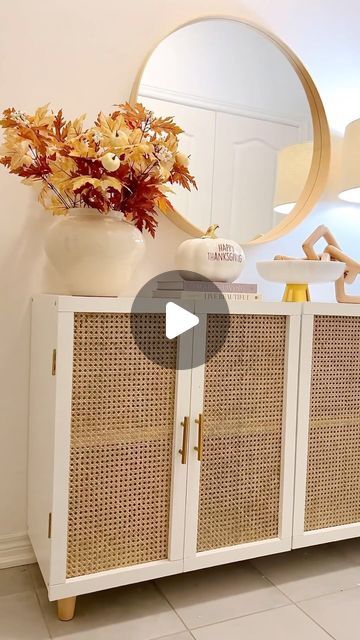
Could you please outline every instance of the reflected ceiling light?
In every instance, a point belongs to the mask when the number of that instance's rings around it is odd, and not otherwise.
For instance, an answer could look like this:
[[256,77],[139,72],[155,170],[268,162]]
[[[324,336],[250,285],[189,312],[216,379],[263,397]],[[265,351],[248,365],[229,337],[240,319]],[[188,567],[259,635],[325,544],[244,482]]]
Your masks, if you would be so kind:
[[342,168],[341,177],[339,198],[345,201],[353,203],[360,203],[360,118],[349,123],[346,128],[344,137],[342,159]]
[[295,206],[303,190],[311,167],[313,152],[313,142],[305,142],[288,146],[278,151],[277,160],[277,170],[275,194],[273,207],[275,212],[285,214],[289,214]]

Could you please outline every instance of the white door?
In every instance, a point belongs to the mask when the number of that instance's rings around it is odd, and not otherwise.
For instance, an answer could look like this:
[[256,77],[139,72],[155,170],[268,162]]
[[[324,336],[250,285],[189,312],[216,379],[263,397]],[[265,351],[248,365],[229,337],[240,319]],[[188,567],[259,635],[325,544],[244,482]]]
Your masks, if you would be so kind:
[[[52,539],[52,555],[49,591],[51,600],[180,572],[183,568],[184,526],[187,471],[187,429],[190,401],[192,332],[187,332],[176,340],[168,341],[165,334],[165,316],[162,302],[144,299],[143,310],[131,315],[131,302],[124,298],[112,299],[95,299],[81,309],[81,299],[72,298],[72,308],[59,313],[57,385],[56,447]],[[145,357],[134,335],[163,357],[164,366]],[[178,452],[185,448],[185,456]]]
[[276,175],[277,151],[281,148],[300,141],[300,127],[257,118],[255,114],[251,117],[217,112],[216,117],[216,144],[215,148],[212,208],[212,223],[219,223],[221,227],[221,234],[241,242],[248,241],[272,228],[277,220],[274,220],[273,203]]
[[360,305],[318,304],[305,304],[302,318],[299,378],[299,395],[293,543],[294,548],[302,547],[360,536],[360,360],[359,356],[360,334]]
[[174,207],[178,211],[194,225],[205,231],[210,224],[212,193],[213,165],[215,129],[215,112],[213,111],[152,98],[139,96],[139,100],[157,116],[174,116],[175,122],[185,131],[181,136],[180,150],[187,155],[191,155],[189,169],[191,174],[195,176],[197,182],[198,190],[192,189],[191,192],[177,185],[173,185],[174,194],[169,196]]
[[194,369],[192,379],[191,421],[187,494],[184,571],[290,550],[291,546],[295,444],[300,305],[290,308],[280,303],[231,303],[229,316],[217,314],[211,311],[206,315],[200,304],[196,303],[195,312],[201,316],[202,337],[193,348],[209,356],[228,322],[229,326],[224,344],[204,365]]

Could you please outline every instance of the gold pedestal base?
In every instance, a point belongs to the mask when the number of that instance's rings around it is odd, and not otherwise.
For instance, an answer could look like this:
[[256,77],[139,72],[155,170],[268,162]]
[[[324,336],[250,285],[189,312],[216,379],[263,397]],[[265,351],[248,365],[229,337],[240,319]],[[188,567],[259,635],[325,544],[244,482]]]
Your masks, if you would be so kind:
[[309,290],[307,282],[306,284],[286,284],[286,285],[282,301],[285,302],[306,302],[310,301],[310,295]]

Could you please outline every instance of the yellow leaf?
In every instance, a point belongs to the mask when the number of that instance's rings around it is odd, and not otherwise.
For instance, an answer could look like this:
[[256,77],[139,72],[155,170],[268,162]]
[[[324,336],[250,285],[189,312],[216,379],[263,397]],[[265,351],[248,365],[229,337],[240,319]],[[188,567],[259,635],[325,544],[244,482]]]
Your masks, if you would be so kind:
[[69,153],[70,156],[89,157],[94,157],[96,154],[95,150],[90,146],[87,139],[79,138],[72,138],[69,142],[69,146],[71,145],[72,149]]
[[59,156],[54,162],[50,161],[49,164],[54,167],[54,172],[56,169],[64,173],[67,173],[69,177],[71,177],[71,173],[77,170],[77,166],[75,161],[71,157],[67,156]]
[[54,117],[52,114],[48,115],[48,113],[49,103],[39,108],[38,108],[35,113],[33,117],[32,123],[36,126],[42,126],[50,124],[52,124]]
[[93,134],[100,138],[100,143],[101,147],[109,149],[115,152],[121,150],[128,145],[130,131],[124,123],[124,119],[122,115],[118,115],[114,120],[111,116],[106,116],[102,113],[99,113],[95,128],[92,129]]
[[98,127],[101,131],[103,133],[107,135],[112,134],[114,130],[114,122],[111,117],[106,117],[104,113],[100,112],[97,119],[97,123]]
[[126,160],[134,164],[135,168],[142,172],[150,165],[154,163],[154,155],[153,157],[154,146],[150,143],[143,142],[143,143],[134,144],[133,146],[129,147],[125,150],[125,156]]
[[141,129],[139,128],[135,128],[131,133],[129,137],[129,140],[130,144],[139,144],[143,137],[143,133]]
[[28,154],[30,143],[28,140],[24,140],[24,141],[18,144],[11,156],[10,170],[13,170],[25,165],[28,166],[33,163],[33,159]]
[[[41,190],[38,196],[38,199],[40,203],[46,210],[48,207],[49,189],[47,185],[44,185]],[[22,181],[25,182],[25,181],[26,180]]]
[[163,184],[160,184],[158,187],[159,191],[160,191],[165,194],[166,193],[170,193],[175,194],[175,191],[169,187]]
[[105,176],[101,179],[93,178],[89,176],[79,176],[79,177],[71,179],[70,184],[70,189],[75,191],[80,188],[86,184],[90,184],[96,188],[100,188],[105,192],[107,188],[111,187],[119,191],[122,189],[122,184],[119,180],[114,177],[109,176]]
[[67,213],[67,209],[64,205],[55,195],[51,195],[47,204],[46,208],[51,211],[55,215],[64,215]]
[[100,180],[98,179],[93,178],[89,176],[81,176],[79,177],[71,179],[72,189],[76,190],[88,183],[94,186],[95,187],[99,186]]
[[108,177],[108,176],[100,180],[100,182],[99,186],[104,190],[105,190],[110,187],[120,191],[122,190],[122,184],[119,180],[114,177]]
[[169,213],[174,210],[173,206],[171,204],[168,199],[164,196],[163,197],[159,197],[155,200],[155,204],[160,211],[165,215]]
[[118,115],[114,120],[111,116],[106,116],[101,111],[98,116],[97,122],[97,126],[104,135],[111,135],[117,131],[122,130],[122,129],[127,130],[127,128],[124,124],[124,118],[122,115]]
[[54,161],[49,161],[49,165],[52,172],[51,180],[55,187],[57,187],[60,191],[64,191],[72,189],[72,172],[76,170],[76,163],[69,157],[60,156]]
[[21,181],[22,184],[28,185],[32,187],[34,187],[34,178],[32,177],[26,177],[28,178],[23,178]]
[[83,130],[83,124],[86,117],[86,114],[82,114],[79,118],[77,118],[69,123],[68,136],[69,139],[79,136],[82,132]]
[[51,182],[56,189],[61,192],[71,191],[73,187],[72,184],[72,179],[70,178],[65,174],[60,172],[56,172],[51,175]]

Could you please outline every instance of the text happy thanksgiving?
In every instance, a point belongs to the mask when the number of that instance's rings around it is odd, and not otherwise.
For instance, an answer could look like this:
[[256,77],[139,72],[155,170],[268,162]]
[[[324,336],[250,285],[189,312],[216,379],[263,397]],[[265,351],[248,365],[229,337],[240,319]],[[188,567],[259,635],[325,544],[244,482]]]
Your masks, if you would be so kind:
[[243,262],[243,256],[235,251],[234,247],[230,244],[220,243],[217,246],[217,251],[208,251],[207,255],[209,261],[216,261],[237,262]]

